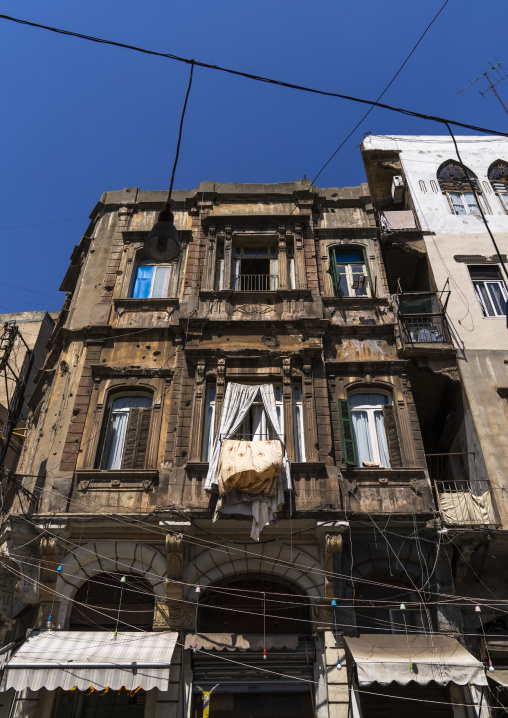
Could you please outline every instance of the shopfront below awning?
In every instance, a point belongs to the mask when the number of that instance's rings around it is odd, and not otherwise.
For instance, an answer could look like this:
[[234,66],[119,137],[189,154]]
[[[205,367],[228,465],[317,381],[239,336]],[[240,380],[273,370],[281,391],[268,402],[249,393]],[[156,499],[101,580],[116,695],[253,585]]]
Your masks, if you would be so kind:
[[366,635],[356,638],[345,638],[346,648],[350,662],[356,664],[359,686],[362,687],[377,683],[385,685],[395,682],[401,685],[406,685],[412,681],[424,686],[432,681],[444,686],[451,682],[458,685],[473,684],[479,686],[487,685],[483,664],[468,652],[456,639],[437,634],[408,634],[383,634],[381,635]]
[[66,691],[73,689],[86,690],[92,687],[99,691],[107,687],[113,690],[124,688],[131,691],[140,688],[147,691],[156,688],[166,692],[169,688],[169,673],[178,634],[173,632],[147,633],[136,632],[120,633],[115,638],[112,632],[45,631],[32,633],[8,661],[0,685],[0,691],[30,689],[36,691],[42,688],[52,691],[60,688]]

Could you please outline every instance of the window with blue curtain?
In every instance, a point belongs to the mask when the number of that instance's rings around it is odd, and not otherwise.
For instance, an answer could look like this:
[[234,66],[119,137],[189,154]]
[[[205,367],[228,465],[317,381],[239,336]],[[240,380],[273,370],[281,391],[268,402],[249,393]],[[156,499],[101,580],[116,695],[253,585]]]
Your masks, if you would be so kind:
[[172,266],[154,263],[150,264],[142,263],[137,267],[134,284],[131,297],[136,299],[143,298],[163,298],[168,296],[170,274]]

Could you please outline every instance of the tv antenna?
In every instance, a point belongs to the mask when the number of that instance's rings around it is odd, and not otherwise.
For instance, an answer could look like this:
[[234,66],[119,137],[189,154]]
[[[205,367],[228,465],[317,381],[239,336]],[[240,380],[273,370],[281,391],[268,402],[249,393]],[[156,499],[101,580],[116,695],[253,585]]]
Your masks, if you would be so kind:
[[500,69],[503,69],[499,61],[494,65],[490,62],[491,68],[478,77],[463,88],[456,95],[460,94],[468,88],[477,82],[483,77],[485,77],[489,83],[490,86],[483,91],[479,90],[480,94],[484,97],[490,89],[498,99],[506,113],[508,114],[508,110],[497,91],[494,87],[508,76],[508,74],[506,74],[502,77],[498,79],[493,83],[488,73],[495,71],[500,75]]

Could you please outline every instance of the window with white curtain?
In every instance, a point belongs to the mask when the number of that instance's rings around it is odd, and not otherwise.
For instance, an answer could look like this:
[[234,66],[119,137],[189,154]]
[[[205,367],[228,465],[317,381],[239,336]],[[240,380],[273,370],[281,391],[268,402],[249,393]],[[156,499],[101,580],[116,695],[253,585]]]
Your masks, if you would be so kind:
[[168,296],[171,271],[171,265],[152,262],[141,262],[137,267],[135,277],[131,298],[164,298]]
[[366,392],[351,394],[349,400],[358,467],[362,467],[366,463],[376,464],[380,467],[389,468],[391,464],[384,420],[383,407],[392,403],[391,397],[383,393]]
[[467,215],[471,214],[478,215],[480,214],[479,202],[484,213],[487,213],[487,208],[481,192],[480,186],[476,177],[472,172],[456,161],[449,161],[441,166],[438,171],[437,177],[442,193],[446,197],[451,213],[455,215]]
[[[235,434],[232,438],[241,440],[262,441],[273,440],[277,437],[265,410],[259,390],[247,415]],[[284,441],[284,415],[283,410],[282,387],[279,385],[274,385],[274,390],[276,410],[277,415],[282,434],[282,438]]]
[[499,199],[502,207],[505,213],[508,213],[508,162],[502,160],[498,160],[489,167],[488,176],[492,187]]
[[304,435],[303,412],[303,408],[302,387],[296,384],[293,388],[293,420],[294,442],[294,449],[295,461],[300,462],[305,460],[305,446]]
[[102,469],[114,470],[131,468],[132,469],[140,469],[145,468],[145,463],[151,414],[152,400],[150,396],[132,395],[114,398],[109,404],[106,422],[106,432],[100,465]]
[[502,317],[506,315],[506,305],[508,298],[508,293],[498,265],[479,265],[477,266],[468,266],[469,271],[478,300],[482,308],[484,316],[489,317]]
[[[244,421],[231,438],[259,441],[268,440],[273,440],[277,438],[264,408],[259,391]],[[206,389],[203,426],[202,461],[209,461],[213,445],[216,410],[216,384],[208,384]],[[293,413],[294,455],[296,461],[305,461],[305,447],[302,386],[296,383],[293,387]],[[283,395],[281,385],[274,385],[276,411],[283,439],[285,442],[284,427]]]
[[216,384],[208,384],[206,388],[204,420],[202,451],[202,460],[205,462],[209,461],[212,449],[214,434],[215,417],[216,395]]

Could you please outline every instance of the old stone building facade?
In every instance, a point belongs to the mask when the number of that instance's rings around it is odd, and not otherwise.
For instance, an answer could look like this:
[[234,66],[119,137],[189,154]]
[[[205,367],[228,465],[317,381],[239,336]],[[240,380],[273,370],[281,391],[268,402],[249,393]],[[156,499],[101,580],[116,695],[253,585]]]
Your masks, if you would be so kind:
[[[14,481],[17,491],[9,520],[3,524],[1,604],[6,665],[2,680],[7,715],[40,717],[72,715],[199,716],[204,692],[216,687],[210,702],[214,718],[275,713],[287,718],[392,715],[411,698],[411,710],[422,716],[430,699],[441,716],[477,714],[487,680],[476,649],[479,632],[454,596],[454,580],[467,580],[462,555],[469,549],[445,537],[450,528],[482,529],[484,539],[499,522],[499,512],[473,523],[442,503],[432,471],[451,421],[442,402],[462,400],[456,345],[437,291],[423,233],[415,223],[400,241],[381,223],[377,194],[372,202],[368,186],[320,189],[303,180],[289,184],[257,185],[204,182],[193,191],[175,191],[171,200],[183,251],[173,262],[154,262],[145,254],[144,241],[165,201],[165,193],[130,188],[104,194],[92,214],[90,226],[74,252],[61,288],[67,293],[31,403],[31,427]],[[443,339],[427,342],[435,324],[403,320],[402,293],[437,316]],[[399,290],[397,279],[406,269],[415,281]],[[376,175],[365,160],[372,193]],[[388,171],[402,169],[390,155]]]

